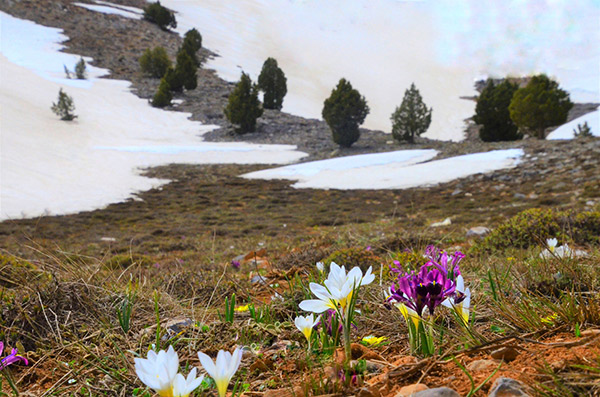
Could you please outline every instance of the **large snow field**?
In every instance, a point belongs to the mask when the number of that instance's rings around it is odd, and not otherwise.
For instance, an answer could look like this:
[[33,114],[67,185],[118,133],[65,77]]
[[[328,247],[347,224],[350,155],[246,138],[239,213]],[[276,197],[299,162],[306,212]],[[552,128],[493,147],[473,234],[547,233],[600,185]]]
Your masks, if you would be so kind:
[[572,139],[574,136],[574,130],[577,130],[578,126],[579,125],[583,126],[586,121],[591,130],[591,133],[596,136],[600,136],[600,110],[596,110],[596,111],[588,113],[561,126],[556,129],[549,134],[546,139],[554,140],[565,139]]
[[[73,80],[65,78],[64,65],[72,70],[79,56],[59,52],[66,37],[59,30],[45,27],[0,13],[1,33],[0,67],[2,74],[0,85],[1,128],[0,219],[30,217],[46,214],[63,214],[95,209],[132,197],[134,192],[146,190],[161,185],[167,181],[139,176],[140,168],[172,163],[192,163],[283,164],[296,161],[306,155],[289,145],[256,145],[237,143],[203,143],[199,136],[213,127],[188,120],[189,114],[155,109],[129,91],[130,82],[97,78],[108,71],[88,66],[89,80]],[[61,87],[73,98],[78,118],[70,122],[61,121],[50,109]]]
[[292,186],[298,188],[335,189],[403,189],[424,186],[430,186],[479,173],[484,173],[516,166],[523,155],[522,149],[509,149],[464,155],[445,159],[419,163],[435,156],[435,150],[405,151],[355,156],[292,165],[253,172],[242,176],[251,179],[286,179],[299,181]]
[[600,102],[600,2],[596,0],[483,1],[479,0],[424,0],[420,1],[380,0],[161,0],[162,4],[177,11],[178,32],[183,33],[194,26],[202,33],[204,46],[221,55],[206,64],[228,81],[237,81],[243,68],[255,81],[266,57],[275,57],[288,78],[288,91],[282,110],[303,116],[320,118],[323,102],[341,77],[345,77],[366,97],[371,110],[364,127],[391,131],[390,115],[401,102],[405,91],[414,81],[427,105],[433,107],[432,124],[425,137],[446,140],[462,140],[464,120],[474,114],[474,102],[458,98],[476,94],[473,87],[474,78],[545,73],[556,78],[576,102]]

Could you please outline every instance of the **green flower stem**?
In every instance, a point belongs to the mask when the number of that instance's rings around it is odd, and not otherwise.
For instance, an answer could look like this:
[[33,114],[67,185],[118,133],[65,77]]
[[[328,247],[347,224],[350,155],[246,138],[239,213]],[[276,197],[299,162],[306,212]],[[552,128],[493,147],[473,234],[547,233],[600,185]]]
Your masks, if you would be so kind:
[[343,327],[344,337],[344,343],[345,355],[345,359],[344,363],[346,367],[349,365],[350,361],[352,358],[351,348],[350,329],[350,324],[349,320],[346,324],[345,322]]

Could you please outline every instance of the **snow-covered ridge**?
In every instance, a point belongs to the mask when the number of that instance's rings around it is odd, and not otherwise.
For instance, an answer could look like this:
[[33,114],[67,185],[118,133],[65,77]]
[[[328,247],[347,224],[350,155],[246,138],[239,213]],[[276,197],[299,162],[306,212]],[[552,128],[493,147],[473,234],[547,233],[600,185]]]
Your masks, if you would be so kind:
[[600,102],[600,1],[541,0],[536,2],[463,0],[427,0],[416,2],[392,0],[260,0],[162,0],[161,4],[176,11],[179,34],[195,26],[203,35],[203,45],[221,55],[206,63],[227,81],[238,81],[242,68],[255,80],[266,57],[275,57],[288,78],[288,91],[282,110],[307,117],[320,118],[323,102],[342,76],[366,97],[371,111],[363,126],[390,132],[390,115],[401,102],[405,90],[414,82],[427,105],[433,107],[432,124],[426,136],[433,139],[462,140],[464,120],[474,114],[474,102],[458,99],[462,96],[476,95],[473,86],[474,78],[482,75],[498,77],[545,73],[555,78],[575,102]]
[[[87,65],[88,80],[66,79],[64,66],[72,70],[80,56],[60,52],[61,43],[68,38],[58,29],[44,27],[0,12],[1,37],[0,48],[0,68],[2,72],[0,83],[0,118],[2,122],[0,172],[0,219],[31,217],[46,214],[63,214],[95,209],[133,197],[133,193],[156,187],[169,181],[141,177],[138,169],[172,163],[193,163],[282,164],[294,162],[306,155],[290,145],[256,145],[240,143],[204,143],[198,136],[215,127],[188,120],[189,114],[156,109],[130,92],[130,82],[99,78],[109,72]],[[73,98],[78,118],[71,122],[62,121],[50,111],[50,106],[56,101],[60,87]]]

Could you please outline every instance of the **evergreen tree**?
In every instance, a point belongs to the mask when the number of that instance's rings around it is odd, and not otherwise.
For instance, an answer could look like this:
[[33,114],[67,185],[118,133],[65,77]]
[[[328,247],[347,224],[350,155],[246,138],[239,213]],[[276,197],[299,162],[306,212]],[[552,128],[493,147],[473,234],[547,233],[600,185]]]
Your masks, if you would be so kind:
[[258,86],[264,93],[263,101],[264,103],[264,108],[280,110],[282,107],[283,99],[287,92],[287,80],[282,70],[278,66],[277,61],[273,58],[268,58],[264,63],[260,74],[258,78]]
[[190,56],[193,60],[196,65],[200,67],[200,63],[197,56],[197,52],[202,48],[202,38],[199,32],[195,28],[190,30],[185,33],[183,42],[182,47]]
[[515,124],[510,117],[509,106],[514,94],[518,89],[518,85],[511,83],[507,80],[496,86],[491,78],[490,78],[478,99],[473,120],[478,124],[482,126],[478,134],[482,140],[487,142],[492,141],[508,141],[521,139],[522,135]]
[[175,71],[180,77],[184,87],[188,90],[194,90],[197,86],[197,66],[190,55],[183,48],[178,51],[177,57],[177,63]]
[[166,31],[169,27],[176,28],[177,24],[175,16],[170,10],[160,4],[160,0],[155,3],[150,4],[144,8],[144,19],[150,22],[157,24],[161,29]]
[[157,78],[161,78],[165,73],[167,69],[171,66],[171,62],[166,51],[163,47],[156,47],[152,50],[147,48],[146,50],[139,60],[141,70],[145,73],[153,77]]
[[164,78],[169,85],[171,92],[183,92],[183,81],[180,74],[176,70],[171,67],[169,67],[165,73]]
[[73,114],[75,107],[73,101],[73,99],[60,88],[57,103],[53,103],[51,109],[55,114],[62,118],[60,120],[70,121],[77,117],[77,116]]
[[397,107],[391,117],[392,125],[392,135],[396,140],[400,141],[404,140],[413,143],[416,136],[419,136],[428,130],[431,122],[432,108],[427,109],[418,89],[417,90],[413,82],[410,88],[406,90],[401,105]]
[[325,100],[322,115],[332,132],[334,142],[343,147],[349,147],[360,138],[359,126],[364,120],[369,112],[369,108],[365,99],[348,81],[342,78],[336,87],[332,92],[329,98]]
[[236,132],[240,134],[248,132],[254,131],[256,127],[256,120],[264,113],[260,102],[258,98],[258,89],[256,85],[252,84],[250,77],[246,74],[242,73],[241,79],[236,85],[228,100],[228,104],[224,111],[226,117],[232,124],[237,125]]
[[85,60],[81,57],[79,62],[76,64],[75,68],[75,72],[77,79],[85,79],[86,77],[86,65]]
[[569,110],[574,106],[571,101],[567,92],[559,88],[558,83],[550,79],[544,74],[532,77],[526,87],[518,89],[515,93],[509,106],[510,117],[520,130],[529,131],[539,138],[544,140],[546,128],[553,126],[562,124],[566,121]]
[[185,33],[184,38],[184,42],[188,41],[192,44],[192,48],[196,51],[200,50],[202,47],[202,37],[198,30],[194,28],[192,28]]
[[151,103],[152,106],[161,108],[170,105],[172,98],[169,85],[166,79],[163,77],[160,82],[158,89]]

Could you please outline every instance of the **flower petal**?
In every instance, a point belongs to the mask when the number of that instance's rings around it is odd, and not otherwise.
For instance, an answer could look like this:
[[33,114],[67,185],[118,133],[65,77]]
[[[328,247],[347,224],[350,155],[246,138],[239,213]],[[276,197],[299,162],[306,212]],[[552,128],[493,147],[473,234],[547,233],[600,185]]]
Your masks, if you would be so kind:
[[324,312],[329,309],[332,308],[332,304],[328,304],[321,300],[303,300],[299,305],[300,309],[307,311],[316,313],[320,313]]
[[217,369],[215,364],[209,356],[202,352],[198,352],[198,356],[202,366],[207,373],[213,378],[217,375]]

